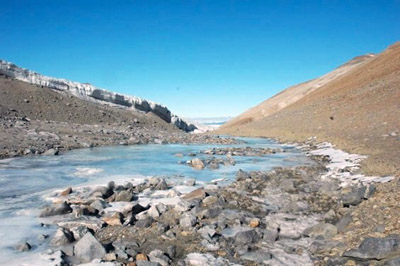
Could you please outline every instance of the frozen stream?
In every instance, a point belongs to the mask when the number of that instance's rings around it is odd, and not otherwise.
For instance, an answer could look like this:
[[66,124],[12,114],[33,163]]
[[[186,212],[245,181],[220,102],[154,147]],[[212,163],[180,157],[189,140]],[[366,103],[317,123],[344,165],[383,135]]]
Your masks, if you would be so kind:
[[[209,182],[214,179],[225,178],[226,182],[234,180],[237,169],[248,170],[268,170],[277,166],[289,166],[309,164],[312,162],[301,152],[293,147],[277,144],[268,139],[251,139],[245,138],[245,144],[235,145],[230,145],[236,147],[243,146],[271,148],[284,148],[286,152],[257,157],[233,156],[236,166],[222,166],[215,170],[195,170],[184,163],[178,164],[178,160],[184,162],[193,158],[188,154],[195,153],[202,159],[208,156],[197,152],[215,147],[224,147],[228,145],[178,145],[174,144],[162,145],[150,145],[103,147],[88,149],[74,150],[58,156],[47,157],[43,156],[37,156],[0,160],[0,240],[0,264],[4,265],[15,259],[23,257],[36,252],[42,251],[48,247],[44,244],[40,246],[34,245],[32,251],[24,253],[15,251],[15,246],[23,241],[37,243],[37,237],[41,234],[48,234],[53,228],[40,226],[40,220],[37,216],[39,209],[45,204],[44,195],[56,189],[61,189],[71,186],[79,186],[89,184],[103,184],[113,180],[118,184],[137,178],[145,176],[158,176],[171,177],[177,180],[189,178],[195,178],[200,184]],[[177,157],[176,154],[184,154],[184,157]]]

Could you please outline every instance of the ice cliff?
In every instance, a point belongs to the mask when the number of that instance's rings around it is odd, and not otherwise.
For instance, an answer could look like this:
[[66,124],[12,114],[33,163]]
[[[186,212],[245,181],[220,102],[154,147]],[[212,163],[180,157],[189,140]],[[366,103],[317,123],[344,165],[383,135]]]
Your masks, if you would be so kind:
[[56,78],[45,76],[33,71],[19,67],[13,63],[2,60],[0,60],[0,74],[35,85],[48,87],[57,90],[63,91],[86,100],[97,100],[129,108],[133,108],[140,111],[153,113],[168,123],[172,123],[180,129],[189,132],[193,131],[197,128],[195,125],[188,123],[172,113],[166,106],[137,97],[124,95],[98,88],[90,84],[70,81],[69,80]]

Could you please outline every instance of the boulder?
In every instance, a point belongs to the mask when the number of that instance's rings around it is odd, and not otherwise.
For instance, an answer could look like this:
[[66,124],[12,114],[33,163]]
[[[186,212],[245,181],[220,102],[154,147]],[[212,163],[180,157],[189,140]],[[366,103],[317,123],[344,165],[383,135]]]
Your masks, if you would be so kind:
[[72,193],[72,188],[70,187],[66,189],[60,193],[60,196],[67,196]]
[[382,238],[369,237],[363,240],[357,249],[353,249],[348,251],[344,253],[344,256],[353,258],[357,259],[370,260],[381,260],[390,256],[396,254],[400,252],[400,235],[389,235],[388,237]]
[[253,243],[257,241],[258,240],[258,236],[255,230],[254,229],[250,229],[248,230],[244,230],[237,233],[235,237],[235,241],[236,245],[245,245]]
[[152,217],[148,217],[137,221],[135,224],[136,227],[139,228],[143,228],[150,227],[152,225],[154,221]]
[[120,212],[116,212],[108,216],[103,217],[102,220],[106,223],[111,226],[122,225],[122,222],[123,216]]
[[342,195],[342,201],[344,206],[356,205],[360,204],[363,200],[365,196],[367,191],[367,187],[363,186],[361,187],[354,188],[349,192],[347,193]]
[[153,218],[158,218],[160,215],[160,213],[155,205],[153,205],[153,207],[152,205],[148,211],[148,215]]
[[241,259],[253,262],[258,264],[256,265],[261,265],[268,264],[268,261],[272,259],[272,254],[266,250],[261,250],[263,249],[255,251],[249,252],[247,252],[240,257]]
[[46,156],[54,156],[59,154],[59,151],[52,148],[53,149],[50,149],[44,152],[43,155]]
[[320,223],[316,225],[308,228],[304,230],[303,235],[308,236],[312,238],[319,239],[329,239],[331,238],[338,233],[338,229],[334,225],[327,223]]
[[188,193],[183,196],[182,195],[182,199],[189,200],[199,199],[201,200],[205,198],[206,197],[206,193],[204,189],[205,188],[199,188],[195,190],[194,190],[189,193]]
[[55,204],[54,205],[50,207],[46,207],[46,208],[42,210],[39,216],[42,217],[46,217],[50,216],[67,214],[72,212],[72,207],[71,209],[70,205],[65,202],[61,203]]
[[195,169],[200,170],[205,168],[205,166],[203,162],[203,161],[198,158],[195,158],[190,161],[190,165]]
[[197,220],[196,216],[188,212],[189,213],[184,213],[181,217],[179,221],[180,226],[184,227],[185,228],[190,228],[194,226],[197,222]]
[[98,210],[100,213],[105,207],[106,209],[109,205],[102,199],[97,199],[93,201],[90,205],[93,209]]
[[83,238],[79,240],[77,244],[74,247],[74,252],[75,256],[81,260],[83,262],[90,262],[94,259],[100,259],[104,257],[106,253],[106,251],[102,244],[90,233],[87,233]]
[[210,205],[214,204],[218,201],[218,197],[216,196],[207,196],[209,197],[205,197],[203,200],[203,204],[206,205]]
[[74,241],[74,239],[73,235],[71,231],[65,228],[58,228],[50,243],[54,246],[61,246],[66,245]]
[[186,265],[197,266],[211,266],[209,265],[216,266],[221,266],[230,265],[229,261],[225,259],[220,257],[216,258],[212,255],[208,253],[203,254],[199,253],[191,253],[186,256],[186,257],[184,261]]
[[133,193],[127,190],[123,190],[125,191],[120,191],[116,196],[115,201],[119,201],[130,202],[133,198]]

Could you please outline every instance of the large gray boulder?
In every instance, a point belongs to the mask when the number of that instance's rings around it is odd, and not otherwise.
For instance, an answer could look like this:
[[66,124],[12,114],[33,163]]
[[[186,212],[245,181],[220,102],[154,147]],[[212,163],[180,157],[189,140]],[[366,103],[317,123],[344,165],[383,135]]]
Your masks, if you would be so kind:
[[51,245],[56,246],[60,246],[68,244],[74,241],[74,237],[71,231],[65,228],[58,228],[58,229],[53,237],[51,241]]
[[344,256],[358,259],[369,260],[381,260],[395,254],[400,254],[400,235],[390,235],[384,238],[379,238],[369,237],[363,240],[359,247],[355,249],[350,250],[344,253]]
[[83,262],[89,262],[93,260],[94,259],[101,259],[106,253],[106,251],[102,244],[90,233],[88,233],[83,237],[79,240],[79,241],[74,247],[74,255]]
[[182,215],[179,221],[180,225],[181,226],[185,228],[190,228],[194,226],[197,222],[197,220],[196,216],[188,212]]
[[320,223],[316,225],[315,225],[304,230],[303,235],[308,236],[312,238],[319,239],[329,239],[336,235],[338,233],[338,229],[334,225],[327,223]]
[[72,212],[72,207],[71,209],[70,205],[65,202],[61,203],[52,205],[54,206],[47,207],[41,211],[40,216],[41,217],[46,217],[50,216],[66,214]]

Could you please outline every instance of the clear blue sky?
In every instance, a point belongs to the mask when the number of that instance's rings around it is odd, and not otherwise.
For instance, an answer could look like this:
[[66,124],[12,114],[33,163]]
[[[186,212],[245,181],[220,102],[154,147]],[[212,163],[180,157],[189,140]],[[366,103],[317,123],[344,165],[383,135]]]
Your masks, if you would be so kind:
[[10,1],[0,0],[0,58],[47,75],[91,83],[96,86],[131,95],[135,95],[167,105],[175,113],[184,117],[234,116],[240,113],[291,85],[308,80],[327,72],[355,56],[371,52],[379,52],[400,39],[400,1],[252,1],[172,1],[167,0],[153,1],[149,0],[137,1],[60,1],[56,0],[42,1]]

